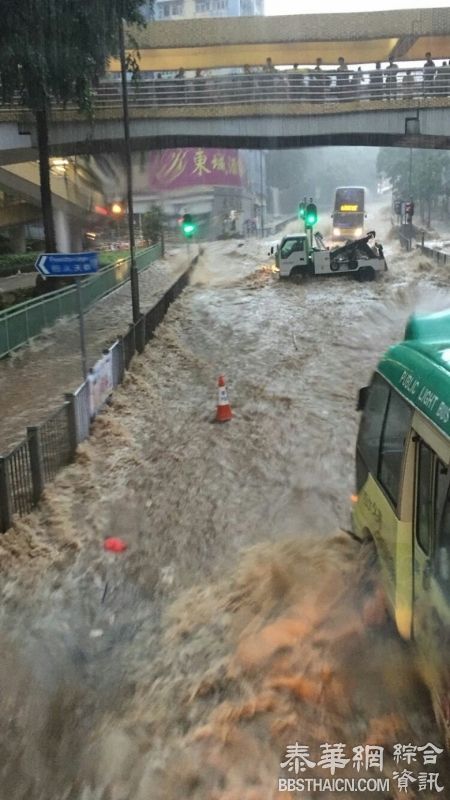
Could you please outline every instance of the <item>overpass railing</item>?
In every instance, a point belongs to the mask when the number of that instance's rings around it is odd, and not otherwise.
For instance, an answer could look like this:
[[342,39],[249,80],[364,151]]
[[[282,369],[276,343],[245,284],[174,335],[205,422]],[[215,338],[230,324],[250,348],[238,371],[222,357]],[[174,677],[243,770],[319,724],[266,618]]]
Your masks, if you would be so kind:
[[[0,313],[0,358],[23,345],[62,317],[76,314],[78,310],[76,291],[74,285],[9,307]],[[97,274],[90,278],[81,281],[81,296],[83,309],[87,310],[99,300],[128,280],[130,273],[130,261],[127,257],[101,269]],[[136,264],[138,271],[142,271],[161,256],[161,245],[158,244],[136,253]]]
[[[423,70],[399,70],[395,75],[384,70],[359,71],[278,71],[205,77],[144,80],[138,80],[130,86],[129,101],[132,107],[150,106],[157,107],[192,105],[211,105],[286,101],[318,103],[363,100],[378,100],[389,101],[401,99],[428,99],[450,96],[450,68],[439,68],[435,75],[424,77]],[[121,86],[117,83],[105,80],[96,91],[95,103],[99,107],[121,105]]]
[[[262,72],[206,76],[192,78],[150,79],[139,78],[129,84],[129,105],[133,108],[158,108],[259,103],[332,103],[350,101],[406,101],[416,104],[420,101],[427,105],[438,104],[440,99],[450,97],[450,67],[439,67],[434,75],[424,75],[423,69],[415,70],[401,68],[395,73],[385,70],[355,71],[309,70]],[[122,89],[119,81],[109,79],[101,82],[94,92],[94,109],[122,108]],[[20,106],[20,101],[18,96],[12,104],[0,106],[0,110]],[[54,108],[64,110],[77,109],[69,104],[64,106],[55,103]]]

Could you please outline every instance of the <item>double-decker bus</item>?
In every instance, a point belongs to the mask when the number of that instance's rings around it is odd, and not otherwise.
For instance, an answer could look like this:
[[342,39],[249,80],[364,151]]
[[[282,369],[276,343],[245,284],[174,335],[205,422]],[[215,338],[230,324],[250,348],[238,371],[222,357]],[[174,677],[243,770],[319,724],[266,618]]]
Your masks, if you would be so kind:
[[364,187],[338,187],[335,192],[334,208],[332,216],[333,224],[333,240],[359,239],[364,232],[365,206],[365,195],[366,191]]
[[354,534],[361,539],[372,539],[376,546],[388,605],[401,637],[414,640],[423,677],[431,693],[435,713],[444,733],[446,744],[450,748],[450,310],[423,317],[412,317],[407,324],[404,340],[389,349],[379,363],[369,387],[360,390],[358,407],[362,412],[356,450],[356,493],[353,499],[352,524]]

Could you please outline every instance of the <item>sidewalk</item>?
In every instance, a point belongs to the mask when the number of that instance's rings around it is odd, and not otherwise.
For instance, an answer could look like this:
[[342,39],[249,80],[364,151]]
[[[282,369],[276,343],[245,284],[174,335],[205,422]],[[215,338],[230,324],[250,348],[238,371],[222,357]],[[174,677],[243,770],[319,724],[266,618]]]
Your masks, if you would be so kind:
[[36,281],[36,271],[31,273],[23,273],[1,278],[0,279],[0,292],[8,293],[17,289],[25,288],[34,286]]
[[[0,453],[6,452],[24,437],[27,426],[40,423],[61,404],[64,392],[74,391],[82,382],[78,318],[72,317],[62,319],[31,343],[0,362]],[[130,281],[100,301],[85,315],[86,343],[88,367],[92,366],[102,354],[102,349],[109,345],[121,334],[126,332],[132,316],[131,308]],[[140,274],[140,299],[142,311],[147,311],[186,267],[186,253],[178,250],[168,252],[165,259],[154,262],[148,269]]]

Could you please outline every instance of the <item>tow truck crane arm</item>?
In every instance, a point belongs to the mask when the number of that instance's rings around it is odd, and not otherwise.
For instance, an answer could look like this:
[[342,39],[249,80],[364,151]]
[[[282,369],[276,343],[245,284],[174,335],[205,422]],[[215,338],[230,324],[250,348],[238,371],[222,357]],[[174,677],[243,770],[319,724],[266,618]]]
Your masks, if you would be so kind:
[[374,252],[368,243],[376,235],[375,231],[369,231],[364,237],[347,243],[330,251],[330,261],[332,262],[337,259],[340,260],[356,258],[359,256],[374,257]]

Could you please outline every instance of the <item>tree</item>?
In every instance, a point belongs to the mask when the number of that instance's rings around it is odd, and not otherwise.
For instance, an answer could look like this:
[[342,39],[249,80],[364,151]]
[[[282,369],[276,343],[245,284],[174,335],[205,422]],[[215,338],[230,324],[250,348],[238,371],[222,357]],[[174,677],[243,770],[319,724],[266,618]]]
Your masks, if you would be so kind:
[[450,157],[447,151],[436,150],[415,149],[411,152],[403,148],[381,148],[378,155],[377,166],[378,173],[390,179],[392,184],[394,194],[401,199],[414,199],[418,205],[422,223],[430,225],[433,211],[438,207],[439,201],[442,196],[447,196],[450,171]]
[[164,214],[161,208],[157,206],[153,206],[150,210],[143,215],[142,222],[142,230],[144,238],[148,241],[156,243],[160,240],[163,228],[164,220],[165,219]]
[[110,57],[118,54],[119,27],[123,18],[128,23],[145,24],[140,12],[144,0],[2,0],[2,22],[0,28],[0,77],[3,102],[10,102],[17,91],[21,100],[33,113],[36,125],[40,170],[41,200],[46,248],[50,253],[56,249],[50,182],[48,125],[52,98],[63,103],[76,102],[83,111],[90,110],[92,88],[104,73]]

